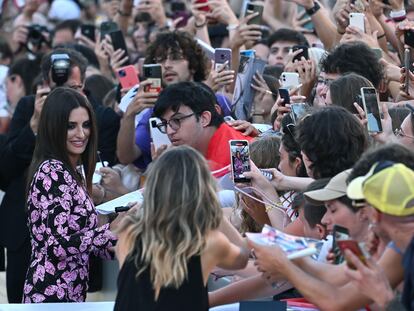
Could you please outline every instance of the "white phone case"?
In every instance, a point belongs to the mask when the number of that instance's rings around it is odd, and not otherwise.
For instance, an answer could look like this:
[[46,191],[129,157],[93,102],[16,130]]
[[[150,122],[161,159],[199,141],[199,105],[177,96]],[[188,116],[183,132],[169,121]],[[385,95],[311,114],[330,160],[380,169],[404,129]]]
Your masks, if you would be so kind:
[[149,124],[152,141],[156,149],[163,145],[171,145],[171,141],[169,140],[168,135],[161,132],[156,126],[156,124],[160,123],[162,121],[159,119],[154,117],[149,119]]
[[300,82],[299,74],[298,73],[288,72],[283,72],[280,77],[282,88],[284,88],[291,89],[299,86]]
[[354,27],[358,28],[364,32],[365,32],[365,22],[364,20],[365,14],[361,13],[350,13],[349,16],[349,25]]

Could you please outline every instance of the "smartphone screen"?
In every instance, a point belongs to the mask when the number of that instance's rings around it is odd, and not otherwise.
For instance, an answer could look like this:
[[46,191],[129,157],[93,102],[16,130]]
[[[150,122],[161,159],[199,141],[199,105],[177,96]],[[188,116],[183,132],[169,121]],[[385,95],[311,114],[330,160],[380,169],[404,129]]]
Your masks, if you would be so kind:
[[305,116],[308,112],[310,107],[309,106],[308,104],[304,103],[294,103],[296,104],[291,104],[290,109],[291,107],[291,117],[294,124],[297,124],[301,118]]
[[159,93],[161,90],[162,72],[161,65],[157,64],[144,64],[143,66],[144,76],[146,80],[151,81],[151,84],[146,86],[145,88],[145,92],[154,92]]
[[231,157],[232,169],[232,174],[234,183],[243,183],[250,182],[250,178],[244,177],[244,173],[251,170],[250,169],[249,143],[245,140],[229,140]]
[[381,116],[380,113],[378,100],[377,95],[375,88],[361,88],[361,92],[364,108],[368,122],[367,124],[368,132],[382,132]]
[[[353,240],[340,240],[336,242],[343,256],[346,249],[350,250],[351,252],[357,256],[362,263],[366,264],[366,257],[363,252],[357,241]],[[357,268],[351,263],[347,261],[348,268],[355,269]]]
[[341,264],[344,260],[345,259],[338,245],[338,241],[344,240],[348,240],[349,238],[349,232],[347,228],[338,225],[334,225],[332,233],[333,238],[332,245],[332,251],[334,254],[335,259],[334,260],[334,264]]
[[225,70],[229,70],[229,69],[231,65],[231,53],[232,53],[231,49],[225,48],[216,48],[215,51],[215,70],[217,71],[221,66],[223,64],[227,61],[227,64]]

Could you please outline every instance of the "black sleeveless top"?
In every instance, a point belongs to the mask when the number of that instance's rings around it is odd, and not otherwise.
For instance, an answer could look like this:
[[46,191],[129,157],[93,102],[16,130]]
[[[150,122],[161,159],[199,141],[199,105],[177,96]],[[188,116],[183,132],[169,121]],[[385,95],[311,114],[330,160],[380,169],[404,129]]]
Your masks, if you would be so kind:
[[203,279],[200,256],[192,256],[187,264],[188,276],[179,288],[169,287],[161,288],[157,301],[154,301],[155,293],[150,280],[149,267],[136,278],[137,270],[136,266],[129,255],[125,261],[118,276],[118,290],[114,310],[117,311],[127,311],[131,310],[156,311],[162,310],[171,311],[175,310],[180,311],[192,310],[197,311],[207,311],[209,307],[208,302],[208,293],[207,288],[204,284]]

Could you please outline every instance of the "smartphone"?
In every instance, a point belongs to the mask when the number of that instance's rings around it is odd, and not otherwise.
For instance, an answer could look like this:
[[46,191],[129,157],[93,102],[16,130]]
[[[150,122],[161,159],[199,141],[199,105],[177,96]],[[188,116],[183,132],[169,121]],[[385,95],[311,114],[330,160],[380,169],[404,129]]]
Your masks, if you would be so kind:
[[299,75],[298,73],[288,72],[283,72],[281,75],[281,84],[282,88],[290,89],[298,87],[300,83]]
[[332,251],[334,255],[334,264],[340,264],[344,261],[344,257],[338,245],[338,241],[344,240],[348,240],[349,238],[349,230],[346,228],[338,225],[334,225],[332,233],[333,238],[332,243]]
[[94,42],[95,42],[95,26],[90,24],[85,24],[81,25],[81,34],[88,38]]
[[310,108],[308,104],[304,103],[295,103],[290,105],[291,111],[290,113],[291,117],[292,120],[294,124],[297,124],[300,120],[302,118],[307,114]]
[[414,47],[414,30],[410,29],[409,30],[405,30],[404,35],[404,43],[409,46],[412,47]]
[[409,96],[409,86],[410,82],[409,77],[409,73],[411,66],[411,62],[410,60],[411,56],[411,52],[409,48],[406,48],[404,51],[404,65],[406,72],[404,84],[405,85],[404,89],[405,93],[407,93]]
[[[366,265],[366,257],[360,246],[358,242],[354,240],[338,240],[337,243],[338,247],[340,250],[343,256],[346,249],[349,249],[352,253],[356,255],[363,264]],[[356,268],[353,264],[348,261],[347,262],[348,267],[352,269],[356,269]]]
[[375,54],[378,59],[382,58],[382,49],[380,48],[371,48]]
[[307,46],[303,45],[296,45],[292,47],[293,52],[298,51],[296,50],[302,49],[302,52],[297,55],[293,58],[293,63],[296,60],[300,61],[303,56],[307,61],[309,59],[308,48]]
[[365,24],[364,19],[365,15],[366,14],[353,12],[349,14],[349,25],[354,27],[358,28],[364,32],[365,32]]
[[167,134],[163,133],[159,130],[157,126],[161,121],[159,118],[153,117],[149,119],[149,124],[152,141],[156,149],[157,149],[163,145],[171,145],[171,141],[169,139]]
[[161,65],[157,64],[144,64],[143,67],[144,74],[144,78],[147,80],[151,81],[151,84],[146,86],[144,90],[146,92],[154,92],[159,93],[161,90],[162,72]]
[[117,30],[109,33],[114,51],[121,49],[125,51],[124,57],[128,55],[128,59],[126,63],[123,64],[128,65],[129,63],[129,59],[127,47],[125,41],[123,34],[121,30]]
[[279,96],[280,96],[282,100],[283,98],[282,106],[285,106],[286,104],[290,104],[290,99],[289,90],[286,88],[279,88],[278,91],[279,92]]
[[176,1],[172,2],[171,1],[171,5],[172,19],[175,20],[181,17],[182,18],[180,22],[179,21],[175,28],[180,28],[186,26],[190,15],[187,11],[186,7],[184,2]]
[[245,16],[251,15],[252,14],[256,12],[260,13],[259,14],[248,21],[248,24],[252,24],[261,25],[262,23],[263,7],[264,9],[263,5],[259,4],[247,3],[245,14]]
[[364,110],[368,121],[367,126],[368,132],[376,132],[374,133],[382,132],[381,116],[379,106],[378,97],[375,88],[371,87],[362,87],[361,90],[361,94],[363,105]]
[[134,66],[133,65],[129,65],[121,68],[117,71],[117,77],[123,89],[129,89],[138,84],[139,84],[138,74]]
[[227,48],[216,48],[215,51],[215,55],[214,59],[215,63],[215,68],[216,72],[227,60],[227,64],[225,69],[223,70],[229,70],[231,66],[231,58],[232,50]]
[[[207,5],[205,6],[203,6],[199,8],[200,11],[209,12],[211,11],[210,7]],[[196,0],[195,3],[198,4],[202,3],[206,3],[209,1],[207,0]]]
[[250,182],[250,178],[244,177],[244,172],[250,171],[250,161],[249,148],[249,144],[247,140],[229,140],[230,147],[231,161],[232,175],[234,183],[245,183]]
[[106,21],[101,23],[100,28],[101,40],[103,40],[108,33],[118,30],[119,29],[118,24],[112,21]]

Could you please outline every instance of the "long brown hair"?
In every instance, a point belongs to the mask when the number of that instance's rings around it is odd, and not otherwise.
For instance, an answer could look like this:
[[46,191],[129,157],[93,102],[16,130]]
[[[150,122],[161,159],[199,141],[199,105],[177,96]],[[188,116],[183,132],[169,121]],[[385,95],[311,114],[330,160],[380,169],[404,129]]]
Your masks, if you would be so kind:
[[92,177],[95,169],[97,149],[97,133],[95,116],[91,106],[85,96],[70,88],[64,87],[58,87],[51,92],[45,100],[40,118],[35,148],[31,164],[29,168],[28,178],[30,183],[36,171],[41,163],[49,159],[55,159],[61,161],[81,186],[82,179],[70,163],[66,142],[69,117],[72,110],[81,107],[85,108],[88,112],[90,123],[90,134],[87,146],[81,157],[81,161],[84,167],[86,186],[90,194],[92,189]]

